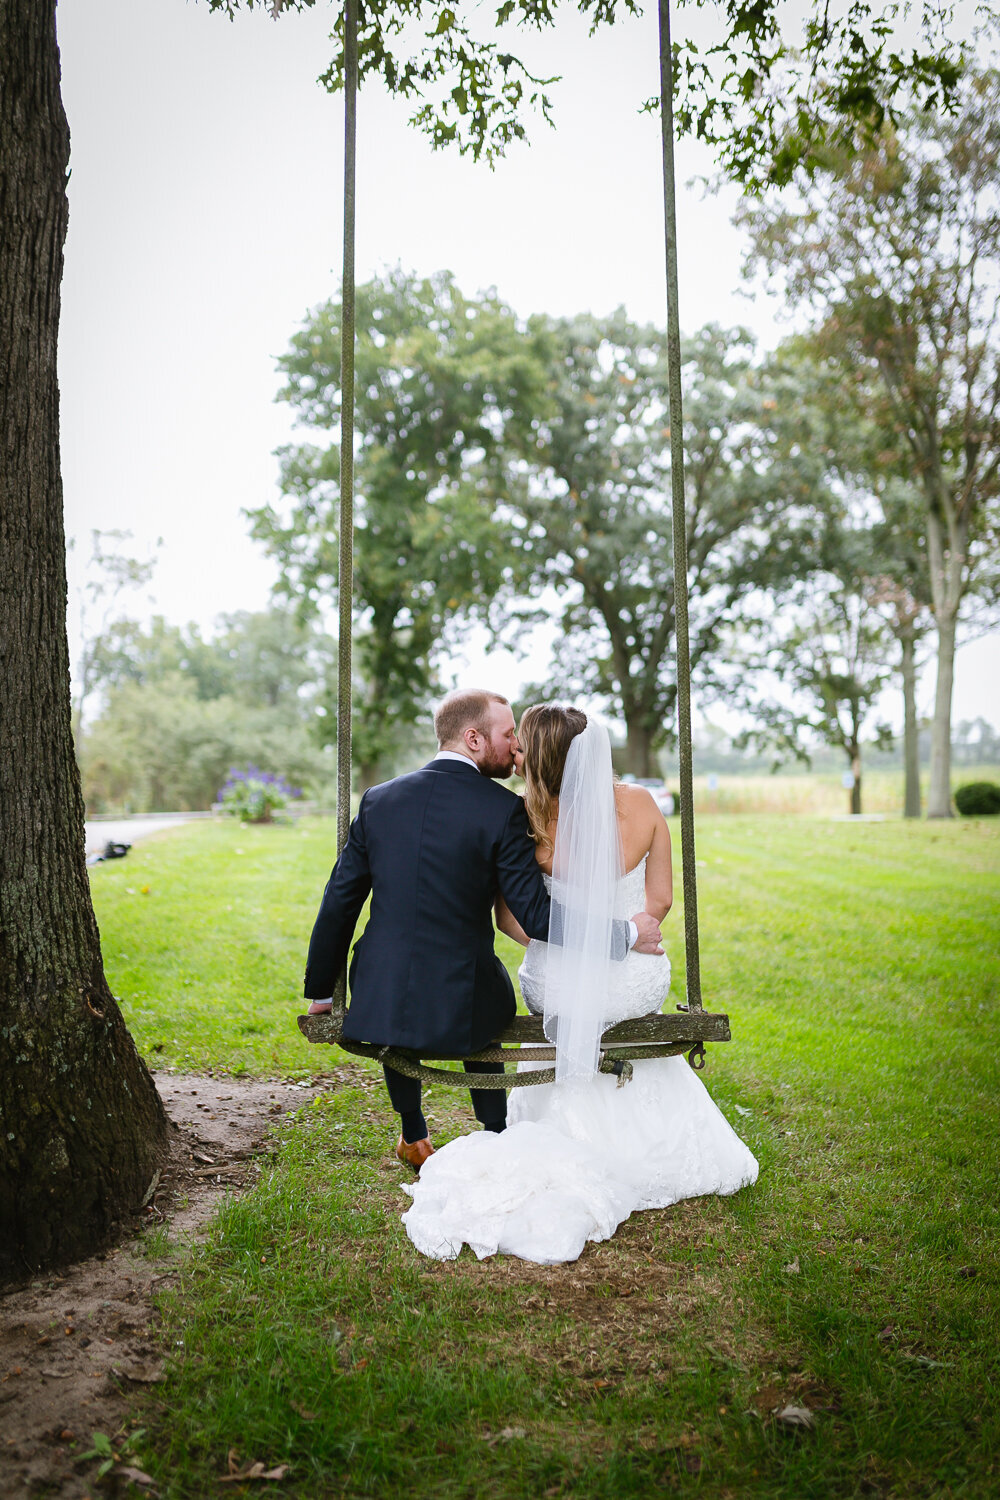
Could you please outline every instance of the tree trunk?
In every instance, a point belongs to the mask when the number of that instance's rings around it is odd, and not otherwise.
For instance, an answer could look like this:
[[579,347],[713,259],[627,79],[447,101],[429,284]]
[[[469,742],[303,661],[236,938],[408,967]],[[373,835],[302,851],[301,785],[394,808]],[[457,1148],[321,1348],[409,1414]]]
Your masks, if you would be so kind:
[[361,761],[357,768],[357,787],[360,795],[386,779],[378,761]]
[[901,669],[904,705],[904,728],[903,739],[904,761],[904,818],[919,818],[921,814],[921,796],[919,770],[919,730],[916,707],[916,651],[915,634],[912,628],[902,632],[899,636],[902,652]]
[[645,723],[638,719],[627,719],[627,738],[623,759],[626,771],[636,777],[650,779],[660,777],[661,773],[656,752],[653,746],[653,733]]
[[939,477],[933,485],[927,519],[928,564],[938,644],[934,716],[932,725],[930,779],[927,818],[952,817],[950,782],[951,739],[951,716],[957,619],[967,581],[969,518],[968,507],[960,514],[946,485]]
[[862,811],[862,770],[860,748],[856,745],[850,750],[850,766],[853,777],[853,781],[850,791],[850,814],[855,815],[860,815]]
[[950,782],[951,741],[951,712],[953,689],[956,634],[956,621],[954,612],[942,610],[937,617],[938,648],[934,714],[932,723],[930,780],[927,810],[928,819],[952,817]]
[[5,573],[0,598],[0,671],[5,701],[0,723],[0,1278],[80,1256],[104,1241],[119,1217],[138,1208],[153,1174],[166,1126],[163,1108],[105,981],[84,856],[83,806],[72,740],[66,616],[67,597],[58,434],[57,337],[67,207],[65,189],[69,136],[60,96],[54,0],[0,0],[0,434],[0,552]]

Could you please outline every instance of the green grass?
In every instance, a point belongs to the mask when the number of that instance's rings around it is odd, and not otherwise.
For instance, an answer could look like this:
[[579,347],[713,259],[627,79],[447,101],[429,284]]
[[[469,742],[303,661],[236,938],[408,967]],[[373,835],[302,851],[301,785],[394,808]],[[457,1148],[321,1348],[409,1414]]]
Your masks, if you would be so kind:
[[[419,1259],[399,1226],[405,1176],[391,1157],[392,1121],[377,1073],[338,1054],[311,1055],[293,1025],[305,942],[330,861],[331,823],[255,831],[197,824],[137,847],[125,862],[93,871],[109,973],[144,1052],[161,1043],[155,1062],[291,1074],[335,1067],[337,1083],[284,1126],[257,1188],[225,1208],[162,1309],[174,1356],[161,1408],[143,1413],[143,1460],[170,1498],[214,1493],[232,1447],[243,1464],[290,1465],[270,1494],[303,1496],[612,1497],[670,1493],[728,1497],[986,1497],[1000,1493],[998,1109],[1000,820],[865,824],[746,817],[701,821],[698,848],[705,1004],[730,1012],[734,1043],[710,1049],[707,1086],[761,1159],[759,1184],[729,1200],[703,1199],[635,1217],[572,1267],[543,1269],[504,1259],[436,1265]],[[433,1088],[427,1108],[437,1140],[470,1126],[462,1094]],[[815,1410],[814,1431],[790,1432],[771,1415],[785,1402]],[[680,996],[682,923],[673,915],[666,926]]]

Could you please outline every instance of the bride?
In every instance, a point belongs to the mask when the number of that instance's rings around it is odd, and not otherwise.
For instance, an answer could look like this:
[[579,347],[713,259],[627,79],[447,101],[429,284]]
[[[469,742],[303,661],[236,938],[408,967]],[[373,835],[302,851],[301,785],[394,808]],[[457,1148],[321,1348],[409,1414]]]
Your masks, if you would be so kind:
[[516,763],[525,780],[525,803],[539,861],[553,897],[549,942],[529,941],[501,899],[497,904],[497,925],[527,949],[518,975],[527,1008],[543,1016],[545,1034],[556,1047],[555,1084],[517,1087],[511,1096],[506,1132],[460,1136],[436,1152],[423,1166],[403,1222],[416,1249],[435,1259],[452,1259],[467,1242],[479,1258],[499,1252],[544,1264],[576,1260],[588,1240],[606,1240],[630,1213],[705,1194],[729,1194],[757,1180],[758,1163],[721,1114],[683,1056],[634,1061],[630,1084],[597,1072],[602,1031],[612,1023],[659,1010],[670,986],[668,957],[631,952],[619,963],[610,958],[612,921],[644,908],[661,921],[672,903],[671,853],[668,826],[646,789],[613,781],[608,733],[577,710],[547,703],[528,708],[521,723]]

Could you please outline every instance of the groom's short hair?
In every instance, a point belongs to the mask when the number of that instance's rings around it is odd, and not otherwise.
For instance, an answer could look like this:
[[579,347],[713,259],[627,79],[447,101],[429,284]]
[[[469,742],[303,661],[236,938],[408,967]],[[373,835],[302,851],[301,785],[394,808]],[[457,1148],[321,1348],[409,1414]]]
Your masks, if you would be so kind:
[[467,728],[474,728],[481,734],[487,735],[491,703],[499,703],[509,706],[509,701],[501,695],[484,690],[460,689],[448,694],[437,708],[434,715],[434,727],[439,747],[458,740]]

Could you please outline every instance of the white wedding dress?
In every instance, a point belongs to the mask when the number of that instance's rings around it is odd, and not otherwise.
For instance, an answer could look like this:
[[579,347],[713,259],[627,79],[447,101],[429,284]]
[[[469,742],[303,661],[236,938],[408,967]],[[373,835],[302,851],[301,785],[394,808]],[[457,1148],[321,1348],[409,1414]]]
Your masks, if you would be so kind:
[[[665,1207],[682,1199],[708,1194],[730,1194],[757,1180],[758,1162],[728,1123],[683,1055],[633,1062],[633,1080],[620,1088],[615,1076],[598,1074],[584,1081],[523,1087],[511,1091],[506,1132],[470,1134],[451,1141],[428,1159],[410,1193],[414,1202],[402,1218],[410,1239],[420,1252],[435,1259],[453,1259],[467,1243],[479,1258],[504,1252],[541,1265],[577,1260],[588,1240],[603,1241],[635,1210]],[[670,966],[667,957],[631,953],[614,968],[604,1025],[659,1010],[670,986]],[[519,975],[525,1001],[534,1012],[543,1010],[547,943],[530,942]],[[626,918],[644,906],[645,859],[617,883],[614,916]]]

